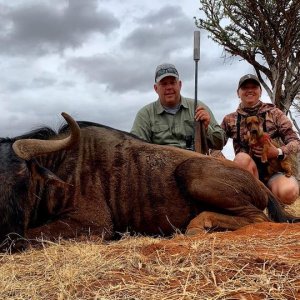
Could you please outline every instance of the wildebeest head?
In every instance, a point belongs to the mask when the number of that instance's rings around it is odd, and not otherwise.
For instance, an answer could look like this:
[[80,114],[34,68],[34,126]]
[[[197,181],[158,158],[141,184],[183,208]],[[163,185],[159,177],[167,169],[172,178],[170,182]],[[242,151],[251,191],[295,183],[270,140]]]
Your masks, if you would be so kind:
[[25,161],[19,158],[12,150],[12,143],[3,141],[0,146],[0,188],[0,240],[1,242],[7,238],[9,238],[8,234],[24,235],[24,211],[22,207],[23,202],[26,198],[29,184],[29,172]]
[[64,112],[63,116],[70,125],[71,135],[63,139],[57,140],[19,139],[15,141],[12,139],[4,139],[0,140],[0,249],[7,248],[7,241],[19,236],[23,237],[26,226],[26,206],[28,206],[28,194],[30,185],[30,181],[33,173],[43,179],[59,181],[61,180],[48,170],[39,166],[35,161],[36,156],[50,153],[71,147],[79,140],[80,134],[80,130],[76,122]]

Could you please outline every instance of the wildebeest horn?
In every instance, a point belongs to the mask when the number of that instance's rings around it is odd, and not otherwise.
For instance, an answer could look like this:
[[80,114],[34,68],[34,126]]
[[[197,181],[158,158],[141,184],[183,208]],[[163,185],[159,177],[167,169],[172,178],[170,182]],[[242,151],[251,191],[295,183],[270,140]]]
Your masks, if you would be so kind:
[[69,148],[74,144],[78,142],[80,137],[80,129],[78,125],[74,119],[66,113],[63,112],[62,115],[69,125],[71,134],[67,137],[63,139],[59,140],[49,140],[27,139],[21,139],[14,142],[12,146],[16,154],[21,158],[25,160],[29,160],[36,156],[49,153],[60,150]]

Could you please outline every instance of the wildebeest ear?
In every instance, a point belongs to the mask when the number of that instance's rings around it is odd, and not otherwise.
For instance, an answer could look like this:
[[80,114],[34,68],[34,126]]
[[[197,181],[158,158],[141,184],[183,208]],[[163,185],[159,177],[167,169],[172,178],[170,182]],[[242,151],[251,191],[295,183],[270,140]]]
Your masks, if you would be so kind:
[[48,183],[54,184],[54,185],[63,187],[67,185],[72,185],[68,183],[67,183],[61,179],[52,172],[46,168],[42,166],[40,166],[38,162],[34,159],[28,161],[28,164],[32,174],[38,178]]

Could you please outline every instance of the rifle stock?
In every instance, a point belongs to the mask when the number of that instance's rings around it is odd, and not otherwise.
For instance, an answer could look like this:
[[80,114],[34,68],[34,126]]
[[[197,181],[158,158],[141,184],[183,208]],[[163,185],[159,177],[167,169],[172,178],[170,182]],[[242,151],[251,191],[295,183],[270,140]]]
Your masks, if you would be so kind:
[[204,125],[201,121],[195,121],[194,124],[194,130],[195,134],[194,139],[194,151],[202,154],[209,154],[208,143],[207,145],[206,135],[206,131]]

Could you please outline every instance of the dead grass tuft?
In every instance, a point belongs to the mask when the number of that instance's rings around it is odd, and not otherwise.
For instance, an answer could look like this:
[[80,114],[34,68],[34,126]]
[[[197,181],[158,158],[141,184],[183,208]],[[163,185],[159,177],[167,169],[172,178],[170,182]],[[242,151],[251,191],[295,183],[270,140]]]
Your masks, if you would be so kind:
[[[0,254],[0,299],[26,300],[45,299],[156,299],[282,299],[300,299],[300,224],[287,224],[262,223],[244,227],[234,232],[208,233],[191,238],[178,234],[169,239],[124,235],[120,241],[104,242],[99,239],[93,240],[61,241],[57,243],[42,241],[42,247],[29,250],[20,254]],[[297,201],[292,211],[299,215],[300,201]]]
[[299,197],[292,205],[286,206],[285,210],[292,214],[296,216],[300,216],[300,197]]
[[21,254],[8,255],[3,253],[0,257],[0,299],[50,299],[190,299],[300,299],[300,224],[283,224],[263,223],[248,226],[234,232],[213,233],[191,238],[178,234],[170,239],[131,236],[125,235],[122,240],[106,243],[100,240],[92,241],[64,241],[56,244],[45,242],[43,249],[31,249]]

